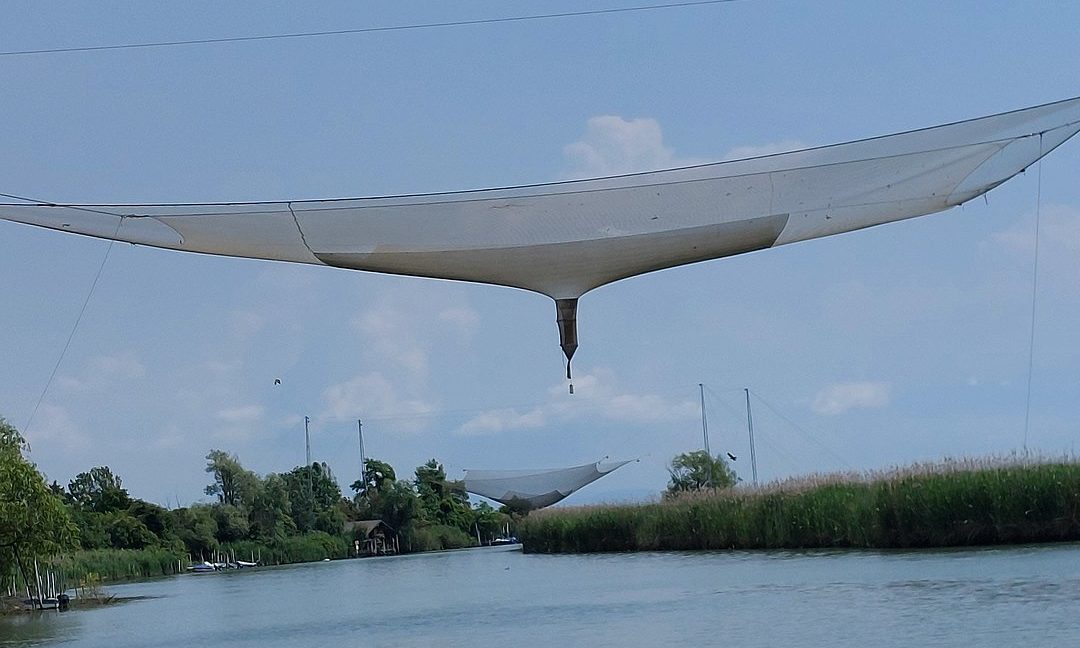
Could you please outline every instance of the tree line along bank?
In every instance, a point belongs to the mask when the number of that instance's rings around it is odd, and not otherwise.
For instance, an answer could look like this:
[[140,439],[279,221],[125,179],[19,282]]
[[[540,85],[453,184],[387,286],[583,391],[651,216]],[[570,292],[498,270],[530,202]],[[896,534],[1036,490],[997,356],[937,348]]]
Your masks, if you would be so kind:
[[104,581],[176,573],[189,563],[218,556],[259,557],[266,565],[354,556],[361,531],[349,522],[381,519],[402,553],[472,546],[501,534],[513,517],[484,503],[472,505],[461,483],[447,479],[443,466],[435,458],[416,468],[410,479],[399,479],[391,465],[375,459],[367,460],[363,478],[351,483],[352,496],[344,496],[329,467],[322,462],[262,476],[244,467],[236,456],[220,450],[209,451],[205,467],[210,483],[204,491],[215,501],[170,509],[131,496],[108,466],[97,466],[77,475],[65,485],[48,481],[25,456],[26,442],[12,425],[0,418],[0,594],[31,579],[35,561],[59,569],[75,581],[89,573]]

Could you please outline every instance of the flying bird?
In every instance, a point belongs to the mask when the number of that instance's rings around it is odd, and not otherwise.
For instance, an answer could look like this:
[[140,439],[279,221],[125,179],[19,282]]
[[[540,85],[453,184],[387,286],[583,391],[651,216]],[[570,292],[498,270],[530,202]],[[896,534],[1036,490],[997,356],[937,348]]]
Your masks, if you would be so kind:
[[281,380],[279,379],[275,379],[274,381],[274,385],[281,385]]
[[726,452],[727,456],[731,459],[729,460],[736,461],[737,459],[737,457],[731,453],[730,452]]

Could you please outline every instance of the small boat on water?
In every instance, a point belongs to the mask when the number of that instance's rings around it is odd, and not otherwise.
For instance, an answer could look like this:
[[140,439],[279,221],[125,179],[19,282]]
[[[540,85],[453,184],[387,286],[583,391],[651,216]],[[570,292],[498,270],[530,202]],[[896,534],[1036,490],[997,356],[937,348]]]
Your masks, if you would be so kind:
[[187,567],[187,571],[191,573],[211,573],[228,570],[245,569],[258,566],[258,562],[250,561],[235,560],[226,562],[209,562],[205,561],[197,563],[194,563]]
[[24,599],[20,601],[23,609],[32,611],[55,610],[63,611],[68,609],[70,600],[68,594],[61,594],[56,597],[43,598],[39,600],[34,598]]

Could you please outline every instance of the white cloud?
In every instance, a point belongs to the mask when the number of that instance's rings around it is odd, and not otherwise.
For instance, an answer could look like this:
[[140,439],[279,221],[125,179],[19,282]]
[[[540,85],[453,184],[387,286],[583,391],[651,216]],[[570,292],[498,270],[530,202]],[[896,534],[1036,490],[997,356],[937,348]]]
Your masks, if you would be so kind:
[[574,378],[575,394],[569,396],[565,384],[555,385],[548,391],[555,400],[554,407],[565,416],[575,416],[589,411],[597,413],[606,419],[616,421],[654,422],[691,419],[699,415],[698,405],[694,401],[683,398],[675,399],[653,393],[634,393],[621,390],[614,375],[610,370],[599,368],[590,373],[578,376]]
[[814,412],[821,415],[839,415],[853,409],[868,408],[880,408],[888,405],[890,401],[890,387],[887,383],[875,382],[851,382],[830,385],[818,392],[811,403],[811,407]]
[[58,447],[68,451],[85,449],[89,444],[89,440],[85,433],[70,416],[64,407],[46,403],[41,405],[30,428],[25,435],[33,451],[43,452]]
[[478,328],[480,321],[480,316],[475,310],[469,307],[450,307],[439,312],[438,317],[439,321],[446,323],[453,327],[462,335],[470,335]]
[[202,363],[200,366],[203,371],[214,374],[214,376],[220,378],[239,370],[242,366],[237,362],[225,362],[218,360],[209,360]]
[[171,450],[183,447],[189,440],[178,425],[174,424],[170,424],[163,432],[153,439],[152,444],[153,447],[161,450]]
[[382,360],[391,362],[399,368],[409,372],[414,379],[426,378],[428,371],[428,352],[416,341],[417,337],[411,330],[417,316],[408,314],[390,304],[381,304],[361,314],[352,321],[353,327],[363,336],[368,347]]
[[382,417],[407,420],[411,417],[415,419],[394,427],[414,432],[425,426],[422,419],[434,411],[432,404],[420,398],[406,394],[404,389],[396,386],[380,372],[370,372],[355,377],[351,380],[328,387],[322,395],[326,405],[324,417],[339,421],[370,417]]
[[259,405],[248,405],[224,409],[217,412],[217,417],[226,423],[239,425],[256,423],[262,419],[264,414],[264,408]]
[[429,383],[431,354],[438,351],[444,340],[470,335],[479,324],[479,315],[473,310],[422,284],[414,283],[381,296],[351,320],[352,328],[359,334],[362,352],[361,366],[377,368],[326,388],[322,394],[325,405],[322,417],[333,420],[348,420],[358,418],[382,418],[394,421],[394,427],[400,431],[418,432],[429,428],[434,407]]
[[796,140],[784,140],[772,143],[736,147],[718,159],[677,158],[673,148],[665,145],[660,123],[654,118],[627,119],[616,115],[604,115],[589,118],[582,139],[563,147],[568,170],[563,175],[568,178],[587,178],[648,171],[761,156],[806,148],[805,144]]
[[234,311],[229,315],[228,322],[230,330],[235,337],[241,340],[248,340],[258,333],[263,328],[264,322],[264,318],[259,314],[249,311]]
[[722,160],[733,160],[758,157],[807,148],[805,144],[797,140],[783,140],[775,143],[768,143],[761,145],[750,145],[737,147],[730,150],[723,156]]
[[503,409],[486,411],[474,417],[462,425],[457,432],[464,436],[475,436],[500,433],[509,430],[540,428],[546,423],[546,416],[543,408],[538,407],[522,413],[515,409]]
[[655,119],[648,118],[626,119],[613,115],[591,117],[587,123],[585,133],[581,139],[564,147],[564,156],[569,164],[568,176],[577,178],[604,176],[653,170],[675,166],[674,150],[664,145],[661,127]]
[[[1064,253],[1073,256],[1080,253],[1080,209],[1071,206],[1055,204],[1044,206],[1040,218],[1040,255],[1060,255]],[[1008,229],[991,235],[992,240],[1015,252],[1027,255],[1033,254],[1035,244],[1034,229],[1034,215],[1030,215]]]
[[259,405],[253,404],[222,409],[217,412],[216,417],[225,425],[215,431],[218,438],[229,441],[244,441],[250,439],[258,432],[266,411]]
[[475,416],[460,427],[456,433],[464,436],[497,433],[521,429],[539,428],[552,422],[566,422],[593,417],[599,417],[610,421],[644,423],[692,420],[699,416],[699,408],[694,400],[683,398],[672,399],[661,394],[625,392],[619,388],[613,372],[600,368],[588,374],[580,374],[574,378],[575,394],[570,396],[564,381],[549,388],[549,401],[522,412],[517,409],[499,409],[487,410]]
[[89,393],[106,391],[120,383],[141,378],[145,375],[145,368],[134,353],[128,352],[117,355],[111,356],[99,356],[92,358],[78,375],[67,375],[57,378],[57,387],[70,392],[79,393]]

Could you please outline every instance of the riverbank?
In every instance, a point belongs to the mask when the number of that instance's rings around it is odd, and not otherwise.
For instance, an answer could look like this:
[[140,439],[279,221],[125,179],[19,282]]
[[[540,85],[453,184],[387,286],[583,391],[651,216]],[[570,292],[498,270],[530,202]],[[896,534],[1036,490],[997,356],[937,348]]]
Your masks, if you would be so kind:
[[915,466],[883,473],[820,475],[774,483],[758,488],[739,487],[718,491],[690,493],[664,501],[634,505],[610,505],[549,509],[533,513],[518,528],[525,552],[544,553],[733,549],[864,548],[916,548],[1051,542],[1080,540],[1080,464],[1074,460],[1051,460],[1014,457],[1005,459],[962,460]]
[[[65,587],[76,587],[85,582],[114,583],[186,573],[192,561],[201,562],[203,558],[170,548],[152,547],[143,549],[110,549],[84,550],[56,557],[41,563],[43,572],[53,575]],[[345,558],[351,555],[352,545],[346,538],[319,532],[287,537],[277,542],[264,544],[248,541],[223,544],[213,555],[233,559],[257,561],[261,565],[280,565]],[[16,586],[23,587],[21,581],[16,580]],[[215,556],[204,556],[209,560]]]
[[941,551],[652,552],[547,556],[503,550],[462,550],[380,559],[321,562],[211,576],[161,579],[108,587],[118,598],[145,597],[132,603],[106,606],[86,614],[29,614],[0,618],[0,634],[5,648],[136,646],[258,646],[262,648],[293,648],[297,646],[431,646],[468,648],[512,643],[515,648],[566,646],[736,645],[741,648],[862,646],[905,648],[912,646],[1080,646],[1080,625],[1076,621],[1076,602],[1080,597],[1080,545],[1052,545]]

